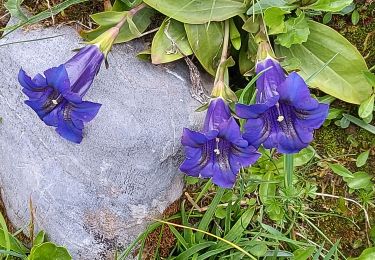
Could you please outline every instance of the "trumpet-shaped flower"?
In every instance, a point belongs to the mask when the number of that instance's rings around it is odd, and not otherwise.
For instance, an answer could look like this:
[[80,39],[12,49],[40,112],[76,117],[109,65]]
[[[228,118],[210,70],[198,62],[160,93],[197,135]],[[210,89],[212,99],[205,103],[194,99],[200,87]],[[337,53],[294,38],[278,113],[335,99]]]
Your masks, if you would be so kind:
[[257,89],[256,104],[250,105],[236,104],[236,112],[238,116],[247,120],[243,137],[253,146],[258,147],[262,144],[266,149],[275,148],[282,153],[295,153],[308,146],[313,139],[313,131],[322,125],[328,113],[328,105],[319,103],[317,100],[311,97],[310,92],[305,82],[298,74],[294,72],[287,76],[283,72],[281,67],[276,60],[269,58],[259,64],[258,72],[267,69],[257,80]]
[[22,68],[19,73],[18,80],[23,88],[22,91],[30,98],[24,102],[32,108],[46,125],[56,127],[56,131],[64,138],[75,143],[81,143],[83,136],[82,131],[84,127],[84,123],[91,121],[97,114],[100,108],[100,104],[81,100],[90,87],[97,73],[104,58],[104,54],[99,49],[96,45],[89,45],[82,49],[68,61],[58,67],[51,68],[45,71],[44,76],[38,73],[32,80]]
[[183,132],[182,143],[185,149],[186,158],[180,167],[180,170],[190,176],[206,178],[212,178],[213,183],[221,187],[228,188],[232,188],[235,182],[237,174],[241,167],[246,167],[253,163],[258,159],[260,155],[253,146],[250,146],[247,141],[242,138],[239,126],[235,120],[231,115],[228,104],[220,97],[210,101],[202,132],[198,132],[185,128]]

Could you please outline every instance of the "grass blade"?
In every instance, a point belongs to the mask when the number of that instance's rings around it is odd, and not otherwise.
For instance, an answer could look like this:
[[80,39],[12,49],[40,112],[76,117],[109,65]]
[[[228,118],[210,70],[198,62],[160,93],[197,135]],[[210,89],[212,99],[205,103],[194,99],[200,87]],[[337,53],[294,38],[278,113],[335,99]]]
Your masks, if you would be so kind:
[[372,125],[366,123],[362,120],[351,115],[347,114],[343,114],[343,116],[351,122],[364,129],[372,133],[373,134],[375,134],[375,127]]
[[[219,188],[207,211],[204,215],[199,224],[198,227],[199,230],[207,231],[208,227],[212,220],[216,210],[217,206],[220,202],[223,195],[224,195],[225,189],[221,188]],[[199,242],[203,240],[203,233],[197,233],[196,236],[196,241]]]

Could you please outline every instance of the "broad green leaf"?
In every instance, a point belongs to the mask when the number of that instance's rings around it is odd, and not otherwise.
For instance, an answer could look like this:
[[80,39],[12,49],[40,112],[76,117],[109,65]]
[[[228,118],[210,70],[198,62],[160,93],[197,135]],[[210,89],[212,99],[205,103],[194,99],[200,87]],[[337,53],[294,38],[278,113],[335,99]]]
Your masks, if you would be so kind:
[[350,103],[359,104],[368,98],[372,93],[372,88],[362,72],[368,70],[365,60],[354,46],[347,40],[337,32],[331,28],[317,22],[309,21],[310,33],[308,41],[300,45],[294,45],[289,49],[276,44],[276,52],[279,57],[286,57],[286,59],[296,58],[300,59],[301,63],[299,74],[305,79],[309,78],[313,74],[321,69],[323,65],[338,53],[338,55],[319,73],[308,82],[310,86],[318,89],[330,95]]
[[[118,36],[115,41],[115,43],[121,43],[126,42],[139,37],[139,33],[143,33],[147,28],[151,22],[150,18],[154,13],[153,9],[147,8],[143,8],[131,17],[134,24],[129,24],[129,19],[122,27]],[[116,25],[125,15],[129,15],[128,11],[122,12],[108,11],[95,14],[91,16],[94,21],[98,23],[99,27],[93,30],[80,32],[81,37],[82,37],[86,40],[90,41],[94,39],[103,33],[107,30]],[[135,26],[137,30],[133,27]]]
[[163,14],[169,17],[184,23],[195,24],[200,24],[209,23],[212,21],[223,21],[240,14],[243,14],[246,10],[246,6],[243,0],[177,0],[179,1],[173,0],[144,0],[145,3]]
[[332,12],[338,12],[340,11],[351,4],[354,1],[352,0],[319,0],[312,4],[305,8],[307,8],[319,11]]
[[371,180],[372,178],[372,176],[365,172],[355,172],[351,178],[344,177],[344,180],[347,184],[349,188],[354,189],[366,189],[372,186],[373,184]]
[[252,34],[248,34],[247,39],[244,44],[242,44],[239,55],[239,62],[238,60],[240,72],[242,75],[247,74],[255,67],[255,63],[256,59],[257,51],[258,46],[254,39]]
[[[303,149],[299,152],[293,155],[293,164],[295,167],[299,167],[304,165],[310,161],[316,154],[316,152],[313,147],[309,146]],[[284,166],[284,158],[282,157],[275,162],[275,164],[278,169],[282,169]]]
[[339,164],[329,164],[329,166],[333,172],[340,176],[348,178],[354,178],[353,174],[346,168],[343,166]]
[[224,34],[224,28],[223,23],[217,22],[212,22],[209,24],[203,24],[199,25],[193,24],[185,24],[185,28],[189,43],[194,53],[206,71],[212,75],[216,75],[216,70],[219,64],[222,50],[222,46]]
[[29,20],[28,19],[24,13],[22,11],[20,7],[23,1],[24,0],[8,0],[8,1],[4,3],[5,8],[9,11],[12,17],[15,17],[19,19],[24,22],[25,21]]
[[258,0],[260,1],[255,1],[255,4],[248,9],[247,14],[249,15],[258,14],[262,12],[268,8],[273,7],[277,7],[281,9],[290,11],[296,7],[296,5],[292,5],[288,3],[290,1],[280,0]]
[[270,7],[265,10],[264,14],[264,18],[266,25],[270,28],[268,32],[270,35],[274,34],[285,33],[287,29],[284,22],[285,14],[289,13],[289,12],[277,7]]
[[233,46],[236,50],[240,50],[241,46],[241,36],[237,28],[235,23],[234,23],[233,19],[230,19],[230,39]]
[[56,245],[50,242],[46,242],[32,248],[29,257],[28,255],[28,260],[44,260],[48,259],[59,260],[71,260],[72,258],[69,253],[65,247],[56,246]]
[[366,79],[372,87],[375,87],[375,74],[374,74],[369,71],[365,71],[363,72]]
[[375,94],[372,94],[370,97],[361,103],[358,110],[358,114],[361,118],[365,118],[371,116],[369,115],[373,113],[374,106]]
[[370,113],[369,116],[368,116],[364,118],[362,118],[363,121],[368,124],[372,122],[373,118],[373,113]]
[[151,55],[152,63],[157,64],[165,63],[177,60],[185,56],[191,55],[192,53],[185,31],[183,24],[175,20],[166,18],[163,22],[158,31],[155,35],[152,42]]
[[368,248],[363,251],[359,257],[351,258],[347,259],[350,260],[371,260],[375,259],[375,247],[370,247],[372,248]]
[[316,154],[316,152],[313,147],[309,146],[308,147],[303,149],[299,152],[293,156],[294,166],[297,167],[302,166],[309,162]]
[[350,123],[350,121],[344,117],[342,117],[339,122],[339,126],[344,129],[349,127]]
[[258,257],[261,257],[265,255],[268,249],[267,245],[263,242],[257,241],[257,243],[253,246],[249,248],[245,248],[249,250],[250,254],[254,255]]
[[273,173],[269,171],[263,176],[262,181],[259,188],[259,193],[260,199],[263,204],[267,204],[267,203],[269,199],[273,199],[275,197],[276,189],[276,184],[274,183],[272,183],[274,176],[274,174]]
[[298,44],[300,44],[307,41],[310,32],[308,22],[306,18],[305,17],[304,13],[301,13],[298,17],[294,18],[290,18],[286,21],[285,22],[285,29],[283,33],[277,35],[276,42],[277,43],[285,47],[289,48],[293,45]]
[[307,249],[303,248],[297,249],[297,250],[293,252],[294,258],[292,259],[297,260],[305,260],[309,259],[310,256],[312,256],[315,250],[315,247],[308,247]]
[[36,246],[42,244],[45,240],[45,233],[43,230],[39,232],[35,238],[33,242],[33,246]]

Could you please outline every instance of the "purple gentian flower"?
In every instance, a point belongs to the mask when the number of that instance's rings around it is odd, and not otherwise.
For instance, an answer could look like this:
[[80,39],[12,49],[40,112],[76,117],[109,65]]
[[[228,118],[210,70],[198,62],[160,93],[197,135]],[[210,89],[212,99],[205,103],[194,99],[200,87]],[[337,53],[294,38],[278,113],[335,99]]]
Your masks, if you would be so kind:
[[73,57],[65,63],[57,67],[50,68],[44,72],[44,76],[38,73],[32,80],[22,68],[19,73],[18,80],[23,88],[22,91],[30,98],[25,103],[32,108],[46,125],[56,127],[56,131],[64,138],[75,143],[81,143],[83,136],[82,131],[84,127],[84,123],[92,120],[97,114],[102,104],[85,101],[81,99],[87,92],[100,68],[104,55],[96,45],[90,45],[83,48]]
[[212,178],[213,183],[224,188],[232,188],[235,182],[237,174],[241,167],[246,167],[253,163],[258,159],[260,155],[253,146],[250,146],[247,141],[242,138],[239,126],[235,120],[231,115],[228,104],[220,97],[212,100],[209,105],[202,133],[190,130],[186,128],[183,130],[182,143],[185,148],[186,159],[180,167],[180,170],[190,176],[208,178]]
[[269,57],[257,65],[257,72],[267,69],[257,80],[257,89],[256,104],[252,105],[236,104],[236,112],[238,116],[247,120],[244,129],[243,137],[253,146],[258,147],[262,144],[267,149],[275,148],[282,153],[295,153],[308,146],[313,139],[313,130],[319,128],[323,123],[328,113],[328,105],[319,103],[317,100],[311,97],[310,92],[305,82],[297,73],[293,72],[288,76],[285,75],[280,65],[275,59]]

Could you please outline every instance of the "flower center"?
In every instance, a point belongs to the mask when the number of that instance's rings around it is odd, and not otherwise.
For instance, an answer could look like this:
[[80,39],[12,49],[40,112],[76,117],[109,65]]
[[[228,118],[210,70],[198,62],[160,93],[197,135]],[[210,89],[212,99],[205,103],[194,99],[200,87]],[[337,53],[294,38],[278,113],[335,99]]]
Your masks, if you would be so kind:
[[216,143],[216,149],[215,147],[214,152],[217,156],[218,155],[222,154],[220,153],[219,144],[220,139],[218,138],[215,139]]
[[275,103],[277,104],[275,105],[277,109],[278,117],[277,116],[277,121],[281,123],[284,119],[285,119],[280,110],[280,108],[279,103]]

